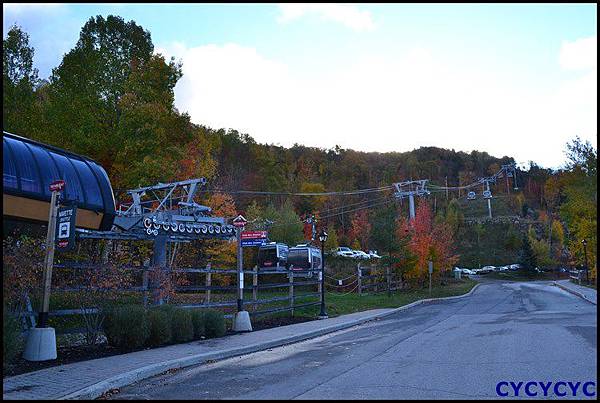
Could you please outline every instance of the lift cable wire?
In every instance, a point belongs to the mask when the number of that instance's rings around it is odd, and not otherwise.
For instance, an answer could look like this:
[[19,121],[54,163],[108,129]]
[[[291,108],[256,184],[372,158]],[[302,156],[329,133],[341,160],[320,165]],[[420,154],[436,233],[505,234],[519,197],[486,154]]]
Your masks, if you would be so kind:
[[[319,217],[320,221],[321,220],[341,215],[343,214],[361,210],[366,209],[372,208],[377,206],[384,205],[397,201],[397,199],[392,197],[388,197],[385,201],[364,206],[332,214]],[[270,226],[270,228],[289,225],[295,222],[285,222],[283,223],[278,223]]]
[[332,196],[355,195],[393,190],[393,184],[388,186],[374,188],[362,189],[351,191],[320,192],[277,192],[261,191],[239,190],[211,189],[201,190],[205,192],[216,193],[241,194],[262,195],[272,195],[295,196]]

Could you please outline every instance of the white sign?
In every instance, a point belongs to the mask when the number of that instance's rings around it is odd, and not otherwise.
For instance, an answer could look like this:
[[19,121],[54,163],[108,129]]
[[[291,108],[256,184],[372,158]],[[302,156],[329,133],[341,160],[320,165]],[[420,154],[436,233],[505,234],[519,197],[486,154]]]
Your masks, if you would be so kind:
[[60,239],[65,238],[69,238],[70,230],[70,222],[63,222],[59,224],[59,229],[58,238]]

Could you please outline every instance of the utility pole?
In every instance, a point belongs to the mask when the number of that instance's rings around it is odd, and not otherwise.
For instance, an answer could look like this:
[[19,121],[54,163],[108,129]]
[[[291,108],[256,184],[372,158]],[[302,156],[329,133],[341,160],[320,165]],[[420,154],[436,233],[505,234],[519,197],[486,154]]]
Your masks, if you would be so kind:
[[490,220],[492,218],[491,201],[491,194],[489,186],[489,181],[486,181],[486,189],[489,195],[489,196],[487,199],[488,211]]
[[582,242],[584,249],[585,270],[586,272],[586,282],[588,285],[590,284],[589,279],[589,271],[587,255],[587,240],[583,239]]
[[448,183],[447,178],[448,178],[446,174],[445,179],[446,195],[446,199],[448,202]]

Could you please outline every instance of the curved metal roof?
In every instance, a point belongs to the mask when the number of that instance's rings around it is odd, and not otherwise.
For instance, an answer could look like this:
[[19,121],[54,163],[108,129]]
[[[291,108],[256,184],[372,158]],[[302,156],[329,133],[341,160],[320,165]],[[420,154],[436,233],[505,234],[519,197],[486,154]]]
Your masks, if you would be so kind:
[[3,193],[50,202],[51,195],[49,184],[56,180],[63,179],[66,184],[63,197],[67,200],[76,201],[79,208],[105,213],[100,230],[110,230],[115,214],[115,201],[110,181],[104,169],[96,162],[86,157],[3,131]]

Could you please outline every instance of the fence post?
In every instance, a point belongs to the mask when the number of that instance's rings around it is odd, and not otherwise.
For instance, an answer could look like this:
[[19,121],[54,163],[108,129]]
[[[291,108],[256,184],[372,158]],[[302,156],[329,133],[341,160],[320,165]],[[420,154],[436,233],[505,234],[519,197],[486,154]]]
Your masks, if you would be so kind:
[[387,290],[388,296],[391,296],[391,285],[390,268],[388,267],[386,267],[386,274]]
[[[257,301],[258,281],[258,268],[259,267],[255,266],[253,272],[253,296],[252,296],[254,301],[256,302]],[[254,310],[256,311],[258,306],[255,302],[254,306]]]
[[[211,287],[211,280],[212,274],[211,272],[207,272],[206,274],[205,281],[205,285],[207,288],[206,292],[205,293],[206,299],[206,303],[210,303],[211,295],[211,290],[207,287]],[[207,270],[211,270],[210,265],[211,264],[207,265]]]
[[290,306],[291,314],[293,317],[294,313],[294,284],[293,286],[294,278],[294,273],[290,271],[288,276],[289,280],[289,290]]
[[147,307],[148,303],[148,295],[149,273],[149,266],[150,262],[149,259],[148,259],[143,262],[142,285],[144,290],[143,299],[143,303],[144,307]]
[[[320,281],[318,281],[318,293],[320,294],[319,301],[320,303],[322,300],[322,282]],[[324,275],[324,273],[321,274]],[[323,281],[324,283],[324,278]]]
[[358,290],[359,296],[362,296],[362,271],[359,263],[357,266],[357,274]]

